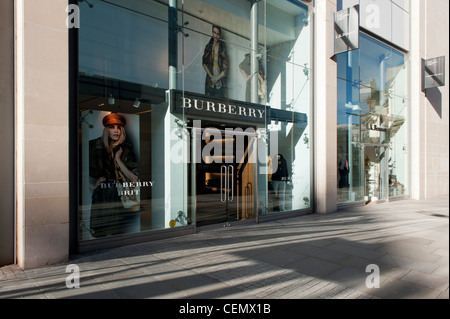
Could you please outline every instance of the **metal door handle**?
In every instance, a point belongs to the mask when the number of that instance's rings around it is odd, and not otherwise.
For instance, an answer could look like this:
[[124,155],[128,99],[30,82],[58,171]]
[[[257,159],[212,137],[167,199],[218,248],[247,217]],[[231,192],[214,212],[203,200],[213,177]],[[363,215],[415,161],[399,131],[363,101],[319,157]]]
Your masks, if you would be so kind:
[[[229,176],[231,175],[231,200],[230,197],[230,192],[228,195],[228,201],[233,201],[234,195],[234,167],[231,165],[229,165],[228,168],[228,172]],[[230,186],[230,182],[229,180],[229,185],[227,186]],[[231,173],[230,172],[231,170]]]
[[[227,181],[226,170],[226,166],[224,165],[221,166],[220,183],[220,196],[221,202],[225,202],[226,200],[226,195]],[[224,180],[225,182],[225,190],[224,187]]]

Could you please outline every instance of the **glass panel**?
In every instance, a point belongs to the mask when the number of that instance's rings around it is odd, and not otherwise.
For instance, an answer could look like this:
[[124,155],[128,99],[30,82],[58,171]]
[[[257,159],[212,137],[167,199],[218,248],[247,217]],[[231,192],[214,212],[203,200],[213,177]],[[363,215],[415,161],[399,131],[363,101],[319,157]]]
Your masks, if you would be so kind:
[[[267,90],[265,69],[264,42],[264,6],[262,2],[257,3],[259,13],[255,22],[259,25],[259,35],[256,39],[257,49],[252,52],[251,15],[251,4],[247,1],[198,1],[185,1],[181,6],[184,23],[189,22],[184,29],[190,36],[183,38],[181,59],[182,75],[178,78],[183,96],[191,102],[189,110],[184,109],[185,120],[191,136],[191,162],[189,170],[190,200],[190,211],[192,216],[196,214],[196,222],[198,226],[255,218],[260,198],[264,207],[265,187],[259,187],[266,175],[260,173],[257,165],[265,163],[265,155],[258,156],[256,151],[261,141],[263,153],[267,145],[255,135],[265,126]],[[255,76],[251,76],[252,66],[257,64]],[[247,153],[244,157],[238,156],[242,147]],[[234,137],[225,137],[229,130],[233,131]],[[262,158],[262,161],[249,161],[253,158]],[[252,87],[252,80],[256,80],[256,87]],[[245,141],[241,148],[241,140]]]
[[[235,100],[250,102],[249,80],[250,76],[250,3],[246,1],[213,2],[209,1],[186,1],[183,5],[183,19],[187,22],[186,31],[190,35],[183,40],[183,77],[179,77],[182,89],[186,91]],[[265,72],[263,63],[264,59],[259,58],[259,88],[265,85]],[[255,103],[264,104],[265,86]]]
[[409,176],[408,171],[408,120],[407,122],[408,115],[407,82],[407,63],[403,54],[393,50],[391,67],[388,72],[389,94],[389,110],[390,144],[389,173],[390,197],[395,197],[408,195]]
[[168,42],[167,6],[156,1],[145,1],[121,0],[114,4],[97,0],[91,8],[86,1],[80,3],[81,13],[80,17],[82,26],[79,30],[79,74],[98,78],[117,79],[147,85],[153,87],[168,88],[168,74],[167,70],[168,60],[167,48]]
[[286,1],[267,1],[266,6],[267,18],[267,72],[268,104],[271,108],[271,117],[267,124],[270,141],[268,186],[267,213],[301,209],[310,207],[311,193],[311,156],[311,136],[308,118],[310,112],[311,90],[311,68],[310,49],[311,29],[309,8],[305,5],[290,3]]
[[363,143],[390,144],[389,172],[390,196],[395,197],[407,194],[408,177],[407,135],[407,111],[408,107],[407,92],[407,65],[403,54],[366,36],[361,35],[361,63],[366,63],[361,72],[362,82],[360,94],[361,94],[362,118],[361,136]]
[[366,145],[364,149],[365,184],[365,200],[369,202],[379,200],[385,200],[389,198],[389,177],[388,170],[389,150],[387,147],[373,146]]
[[392,104],[396,97],[406,98],[406,67],[404,59],[404,55],[390,48],[367,36],[361,35],[361,39],[360,43],[361,47],[361,65],[365,65],[361,69],[361,88],[360,95],[362,114],[362,142],[367,143],[374,143],[389,144],[394,132],[390,131],[391,125],[398,125],[400,120],[398,106]]
[[[122,0],[114,3],[97,1],[92,7],[85,2],[79,3],[82,8],[81,22],[83,26],[79,31],[79,90],[80,134],[80,240],[84,240],[189,225],[193,219],[187,214],[186,177],[186,141],[178,139],[176,134],[179,127],[169,109],[166,90],[169,86],[168,65],[168,6],[162,2]],[[162,159],[160,154],[169,154]]]
[[359,81],[359,49],[338,55],[337,59],[338,65],[338,78],[337,82],[338,90],[338,154],[337,162],[338,170],[338,192],[337,197],[339,203],[359,201],[363,200],[364,194],[364,178],[362,172],[363,163],[360,144],[361,120],[360,90]]
[[152,154],[158,153],[158,145],[161,141],[157,134],[158,126],[154,124],[160,122],[158,109],[167,109],[164,102],[160,105],[152,105],[146,102],[141,102],[138,111],[132,101],[119,99],[113,101],[92,95],[80,94],[80,134],[81,172],[80,239],[84,240],[114,235],[119,235],[168,227],[168,224],[158,221],[159,213],[163,207],[160,192],[164,185],[164,176],[159,176],[158,169],[153,166],[157,163],[152,160]]
[[404,97],[396,96],[391,97],[391,104],[394,111],[392,115],[390,146],[389,171],[390,197],[395,197],[408,195],[409,176],[408,171],[408,122],[406,121],[408,100]]
[[[355,201],[360,200],[364,194],[366,198],[386,199],[390,197],[401,196],[407,193],[408,176],[407,135],[407,65],[403,54],[391,48],[364,34],[360,34],[360,49],[338,55],[337,59],[338,79],[338,202]],[[381,144],[390,146],[376,146]],[[390,185],[388,192],[386,185]],[[398,181],[400,175],[402,182]],[[348,170],[344,167],[348,164]]]
[[[257,135],[258,153],[258,167],[254,182],[258,187],[257,205],[260,215],[273,211],[274,206],[268,192],[273,189],[270,172],[277,154],[283,152],[284,158],[283,165],[288,172],[280,188],[283,192],[285,205],[277,204],[277,209],[290,210],[310,207],[310,135],[308,121],[311,97],[311,70],[310,53],[311,31],[309,7],[303,3],[280,0],[256,1],[252,8],[252,1],[205,1],[187,1],[183,3],[183,21],[190,21],[185,30],[190,36],[183,39],[183,75],[180,86],[187,97],[197,92],[198,97],[215,104],[236,105],[239,110],[258,104],[265,109],[264,125],[255,122],[254,128]],[[227,68],[219,86],[223,85],[226,91],[218,97],[211,88],[212,70],[212,49],[214,45],[214,33],[221,33],[218,50],[222,52],[222,62]],[[216,114],[198,113],[197,117],[187,115],[188,126],[191,127],[194,118],[217,123],[215,128],[241,128],[245,131],[251,124],[239,117],[223,116],[218,127]],[[204,181],[196,181],[198,173],[191,180],[192,190],[199,183],[203,185]],[[202,170],[191,165],[193,172]],[[256,5],[257,11],[256,18],[252,13]],[[257,33],[251,26],[257,24]],[[192,212],[199,209],[191,205]],[[192,202],[199,202],[193,198]]]
[[191,209],[195,210],[197,226],[228,222],[255,218],[256,214],[257,186],[255,177],[257,169],[257,146],[255,129],[250,127],[243,131],[239,128],[228,127],[224,130],[218,129],[220,123],[195,120],[190,131],[192,135],[193,155],[191,169],[191,197],[194,201]]
[[[363,34],[360,34],[360,49],[346,53],[337,56],[338,85],[338,202],[349,202],[361,200],[363,196],[380,199],[390,196],[400,196],[406,193],[407,177],[407,127],[406,123],[407,115],[407,66],[403,54]],[[389,150],[379,152],[374,150],[367,144],[378,145],[389,145]],[[382,180],[390,185],[390,192],[386,191],[387,184],[381,184]],[[385,177],[387,169],[389,177]],[[402,181],[398,181],[399,175]]]

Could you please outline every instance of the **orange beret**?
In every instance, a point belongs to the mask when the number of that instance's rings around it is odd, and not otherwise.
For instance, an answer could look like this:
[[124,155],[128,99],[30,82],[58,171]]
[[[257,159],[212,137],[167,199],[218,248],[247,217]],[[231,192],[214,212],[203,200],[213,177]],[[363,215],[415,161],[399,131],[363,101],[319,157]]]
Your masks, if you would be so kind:
[[102,124],[103,122],[103,126],[118,125],[125,126],[126,124],[126,118],[121,115],[115,112],[111,112],[110,114],[106,115],[103,119]]

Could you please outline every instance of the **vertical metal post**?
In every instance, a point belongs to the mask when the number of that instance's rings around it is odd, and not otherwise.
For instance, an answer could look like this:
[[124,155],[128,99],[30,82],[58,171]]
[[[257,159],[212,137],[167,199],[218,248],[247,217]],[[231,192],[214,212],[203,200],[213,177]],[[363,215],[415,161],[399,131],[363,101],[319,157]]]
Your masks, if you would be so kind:
[[251,0],[251,103],[258,103],[258,77],[259,65],[257,55],[259,53],[258,46],[258,4],[259,0]]
[[169,39],[168,43],[169,47],[169,90],[177,89],[177,80],[178,58],[178,43],[177,39],[178,33],[178,22],[177,15],[178,17],[177,6],[177,0],[169,0],[168,14],[169,20]]

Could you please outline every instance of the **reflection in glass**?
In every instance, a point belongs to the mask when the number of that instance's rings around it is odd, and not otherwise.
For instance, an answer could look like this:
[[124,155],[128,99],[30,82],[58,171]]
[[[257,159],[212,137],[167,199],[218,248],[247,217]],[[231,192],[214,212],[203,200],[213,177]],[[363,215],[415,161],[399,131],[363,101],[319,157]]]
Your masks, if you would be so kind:
[[[407,72],[405,56],[401,53],[361,33],[360,38],[360,49],[341,54],[337,57],[338,69],[338,149],[349,161],[348,183],[338,181],[338,202],[351,202],[370,198],[377,199],[393,197],[406,195],[408,182],[407,168],[408,164],[407,153],[407,95],[406,80]],[[369,181],[376,182],[378,187],[367,187]],[[374,164],[368,169],[367,162]],[[338,154],[338,163],[342,163],[339,158],[342,154]],[[372,175],[379,176],[374,179]]]

